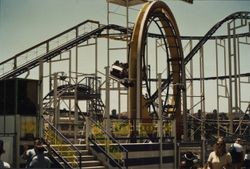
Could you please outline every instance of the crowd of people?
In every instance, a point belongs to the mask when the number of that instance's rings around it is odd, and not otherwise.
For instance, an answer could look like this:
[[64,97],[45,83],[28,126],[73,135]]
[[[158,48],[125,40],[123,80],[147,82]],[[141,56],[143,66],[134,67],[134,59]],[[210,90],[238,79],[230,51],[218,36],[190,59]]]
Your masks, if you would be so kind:
[[237,138],[235,142],[230,146],[229,150],[227,150],[226,144],[223,138],[221,137],[219,137],[213,147],[214,150],[210,153],[205,168],[212,169],[240,169],[244,168],[248,169],[250,168],[248,160],[246,159],[247,153],[247,151],[245,155],[243,147],[241,144],[241,139],[239,138]]
[[[43,143],[41,139],[38,138],[34,140],[34,144],[32,149],[31,147],[29,150],[28,146],[25,146],[24,148],[24,152],[21,157],[26,161],[25,169],[26,168],[50,168],[51,164],[51,162],[50,160],[45,153],[45,148],[43,147]],[[1,157],[0,159],[0,169],[5,168],[11,168],[10,164],[6,162],[1,160]],[[2,154],[5,153],[3,140],[0,140],[0,158]]]
[[26,160],[26,168],[50,168],[51,164],[50,159],[46,156],[44,152],[45,150],[43,146],[42,141],[42,140],[38,138],[34,140],[34,147],[30,149],[29,150],[27,145],[24,149],[24,152],[22,156],[23,159]]
[[[250,151],[247,149],[245,153],[242,145],[240,137],[239,139],[238,137],[235,142],[231,145],[229,149],[227,150],[226,144],[223,138],[219,137],[213,147],[213,151],[209,154],[207,162],[204,167],[206,169],[240,169],[244,168],[246,169],[250,169]],[[33,148],[29,149],[28,146],[24,147],[24,152],[22,155],[22,157],[26,162],[25,168],[50,168],[51,164],[50,160],[44,152],[45,150],[43,146],[42,140],[38,138],[34,140],[34,144]],[[3,168],[11,168],[10,164],[2,160],[1,159],[1,155],[5,153],[4,147],[4,143],[1,139],[0,142],[0,169]]]

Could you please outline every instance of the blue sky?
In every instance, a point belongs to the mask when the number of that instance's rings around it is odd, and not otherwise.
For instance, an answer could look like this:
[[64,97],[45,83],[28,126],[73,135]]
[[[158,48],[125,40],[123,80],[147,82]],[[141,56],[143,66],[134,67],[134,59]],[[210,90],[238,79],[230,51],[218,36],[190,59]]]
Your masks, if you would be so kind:
[[[17,53],[67,29],[85,20],[90,19],[99,21],[105,25],[107,21],[106,12],[106,0],[0,0],[0,61],[12,56]],[[181,35],[203,35],[217,22],[226,16],[237,11],[250,11],[250,1],[246,0],[243,1],[239,0],[194,0],[194,4],[190,4],[176,0],[164,0],[169,6],[175,17],[180,30]]]
[[[100,21],[101,24],[107,24],[107,7],[106,0],[0,0],[0,62],[4,60],[57,34],[88,19],[93,20]],[[184,36],[191,35],[203,36],[214,24],[231,14],[238,11],[250,11],[250,0],[194,0],[193,4],[189,4],[178,0],[163,0],[170,8],[174,15],[179,28],[180,34]],[[244,73],[250,72],[249,68],[250,57],[245,57],[246,61],[242,65],[246,70]],[[120,21],[114,19],[110,22],[117,25]],[[115,7],[116,12],[122,9],[119,7]],[[215,68],[210,66],[207,70]],[[212,104],[211,109],[215,106]]]

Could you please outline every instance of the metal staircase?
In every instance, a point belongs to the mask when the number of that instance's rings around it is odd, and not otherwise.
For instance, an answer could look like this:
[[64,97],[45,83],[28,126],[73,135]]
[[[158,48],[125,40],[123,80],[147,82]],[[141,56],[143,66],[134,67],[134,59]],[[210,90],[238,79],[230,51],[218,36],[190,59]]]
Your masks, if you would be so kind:
[[[98,90],[94,90],[94,87],[90,84],[98,84],[98,81],[92,81],[97,78],[89,77],[85,77],[81,80],[81,84],[68,84],[68,83],[58,86],[54,87],[44,98],[43,102],[44,120],[44,133],[45,141],[48,145],[48,148],[54,153],[51,153],[53,158],[58,164],[64,168],[81,168],[86,169],[90,168],[94,169],[105,168],[99,160],[97,160],[96,156],[92,155],[86,144],[85,135],[84,127],[79,126],[84,126],[85,116],[86,114],[80,112],[76,113],[81,116],[82,117],[77,117],[73,114],[75,113],[65,109],[61,110],[59,106],[60,104],[60,100],[77,98],[77,100],[87,100],[91,103],[94,102],[98,102],[99,107],[92,107],[97,105],[89,104],[92,106],[91,110],[100,110],[96,112],[102,115],[103,104],[100,98],[100,94]],[[79,143],[82,144],[76,144],[76,140],[80,139]],[[61,115],[64,113],[68,114],[68,116]],[[79,128],[76,133],[75,130],[76,128]],[[66,127],[67,129],[62,129]]]
[[56,129],[49,121],[44,118],[44,138],[45,142],[47,145],[47,150],[51,152],[50,154],[55,161],[63,168],[73,168],[92,169],[104,169],[105,167],[93,154],[88,150],[86,144],[73,144]]
[[[62,158],[67,159],[69,165],[76,167],[74,159],[76,158],[79,160],[81,160],[81,168],[84,169],[105,169],[105,168],[101,163],[99,160],[97,160],[95,156],[91,154],[87,148],[86,144],[74,144],[74,145],[79,151],[81,155],[75,154],[75,151],[70,150],[68,147],[72,146],[70,144],[66,144],[60,145],[57,144],[53,145],[49,145],[54,148],[52,149],[57,149],[58,151],[58,153]],[[63,162],[60,162],[60,165],[64,167],[64,168],[66,167]],[[55,157],[58,161],[59,161],[59,157]],[[75,155],[72,155],[73,154]]]
[[[44,123],[44,140],[47,145],[47,149],[52,153],[49,153],[56,163],[63,168],[72,168],[95,169],[102,169],[107,168],[104,166],[109,166],[116,167],[122,169],[127,168],[126,163],[128,159],[128,151],[113,138],[100,124],[95,122],[91,117],[85,117],[89,119],[88,120],[89,126],[88,126],[91,130],[87,136],[88,140],[91,144],[91,150],[85,141],[80,144],[72,144],[70,140],[68,139],[57,129],[48,121],[46,116],[43,116]],[[105,159],[109,159],[109,163],[102,161],[98,160],[96,155],[92,155],[92,151],[96,151],[96,150],[104,155]],[[79,112],[80,110],[78,106]]]

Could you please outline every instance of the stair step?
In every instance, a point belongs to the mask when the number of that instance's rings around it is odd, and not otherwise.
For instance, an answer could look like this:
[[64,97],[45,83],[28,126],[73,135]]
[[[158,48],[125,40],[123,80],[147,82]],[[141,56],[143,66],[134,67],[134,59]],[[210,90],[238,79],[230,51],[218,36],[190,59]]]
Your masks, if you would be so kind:
[[[73,154],[75,154],[77,157],[78,153],[77,152],[72,150],[73,151],[58,151],[57,149],[58,154],[62,155],[63,156],[67,156]],[[79,152],[83,155],[88,155],[89,153],[89,151],[87,150],[79,150]]]
[[[96,157],[92,155],[84,155],[80,158],[82,158],[82,161],[91,161],[96,159]],[[75,156],[75,157],[71,156],[62,156],[63,158],[71,160],[69,159],[76,159],[74,158],[77,157],[79,160],[80,156]],[[54,157],[57,158],[59,157]]]
[[[63,146],[67,147],[72,145],[70,144],[52,144],[49,146],[55,146],[55,147],[59,146]],[[78,146],[86,146],[86,144],[72,144],[77,147]]]
[[85,167],[97,166],[101,165],[101,162],[96,160],[91,160],[93,161],[82,161],[82,166]]
[[[87,148],[86,144],[73,144],[75,147],[81,150],[83,150],[87,149]],[[49,146],[54,147],[56,148],[59,147],[71,147],[71,145],[69,144],[54,144]]]
[[[94,167],[102,165],[101,164],[101,162],[96,160],[93,160],[89,161],[82,161],[82,167]],[[71,165],[71,164],[74,165],[75,163],[69,161],[68,163]],[[59,162],[62,164],[63,164],[63,162]]]
[[82,167],[82,169],[105,169],[105,167],[103,166],[93,166],[89,167]]
[[96,157],[92,155],[84,155],[80,158],[82,158],[82,161],[89,161],[96,160]]
[[92,156],[93,157],[90,156],[88,157],[82,157],[82,161],[87,161],[96,160],[96,157]]
[[[101,162],[97,160],[96,156],[92,155],[90,151],[87,148],[86,144],[74,144],[74,145],[78,150],[81,154],[81,164],[83,169],[105,169],[105,167],[104,165],[103,167]],[[77,161],[79,161],[80,156],[77,152],[77,151],[69,147],[73,146],[70,144],[56,144],[54,145],[50,145],[51,147],[55,149],[60,156],[67,161],[68,161],[68,164],[74,167],[74,168],[78,166],[79,167],[76,162]],[[64,165],[62,161],[57,157],[54,156],[55,159],[58,159],[57,161],[61,161],[62,162],[58,162],[62,165]]]

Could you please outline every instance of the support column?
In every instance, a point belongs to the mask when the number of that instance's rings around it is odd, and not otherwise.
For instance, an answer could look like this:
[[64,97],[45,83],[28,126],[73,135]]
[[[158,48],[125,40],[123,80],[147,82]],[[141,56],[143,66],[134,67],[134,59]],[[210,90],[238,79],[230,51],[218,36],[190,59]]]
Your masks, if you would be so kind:
[[54,125],[57,129],[58,127],[58,117],[59,119],[58,114],[58,102],[59,104],[57,93],[57,75],[59,74],[55,73],[54,74],[53,80],[54,84],[54,87],[53,85],[54,91],[54,98],[53,102],[54,110],[54,120],[53,118]]
[[157,86],[158,90],[158,117],[159,117],[158,122],[158,134],[160,139],[159,142],[160,147],[159,145],[160,161],[160,169],[164,168],[163,167],[162,164],[163,166],[163,137],[162,139],[163,135],[163,126],[162,111],[163,111],[162,108],[161,89],[160,91],[161,87],[161,76],[162,76],[160,72],[158,75],[158,82]]
[[39,63],[39,78],[38,91],[39,101],[38,99],[39,105],[39,110],[38,114],[37,123],[39,124],[38,127],[38,131],[37,129],[39,137],[43,137],[44,135],[43,130],[44,132],[43,117],[42,119],[43,111],[43,63],[41,60]]
[[106,94],[105,103],[105,124],[106,130],[110,135],[111,131],[110,116],[110,87],[109,72],[109,67],[107,67],[109,66],[105,67],[106,71],[106,85],[105,94],[106,92],[105,96]]

